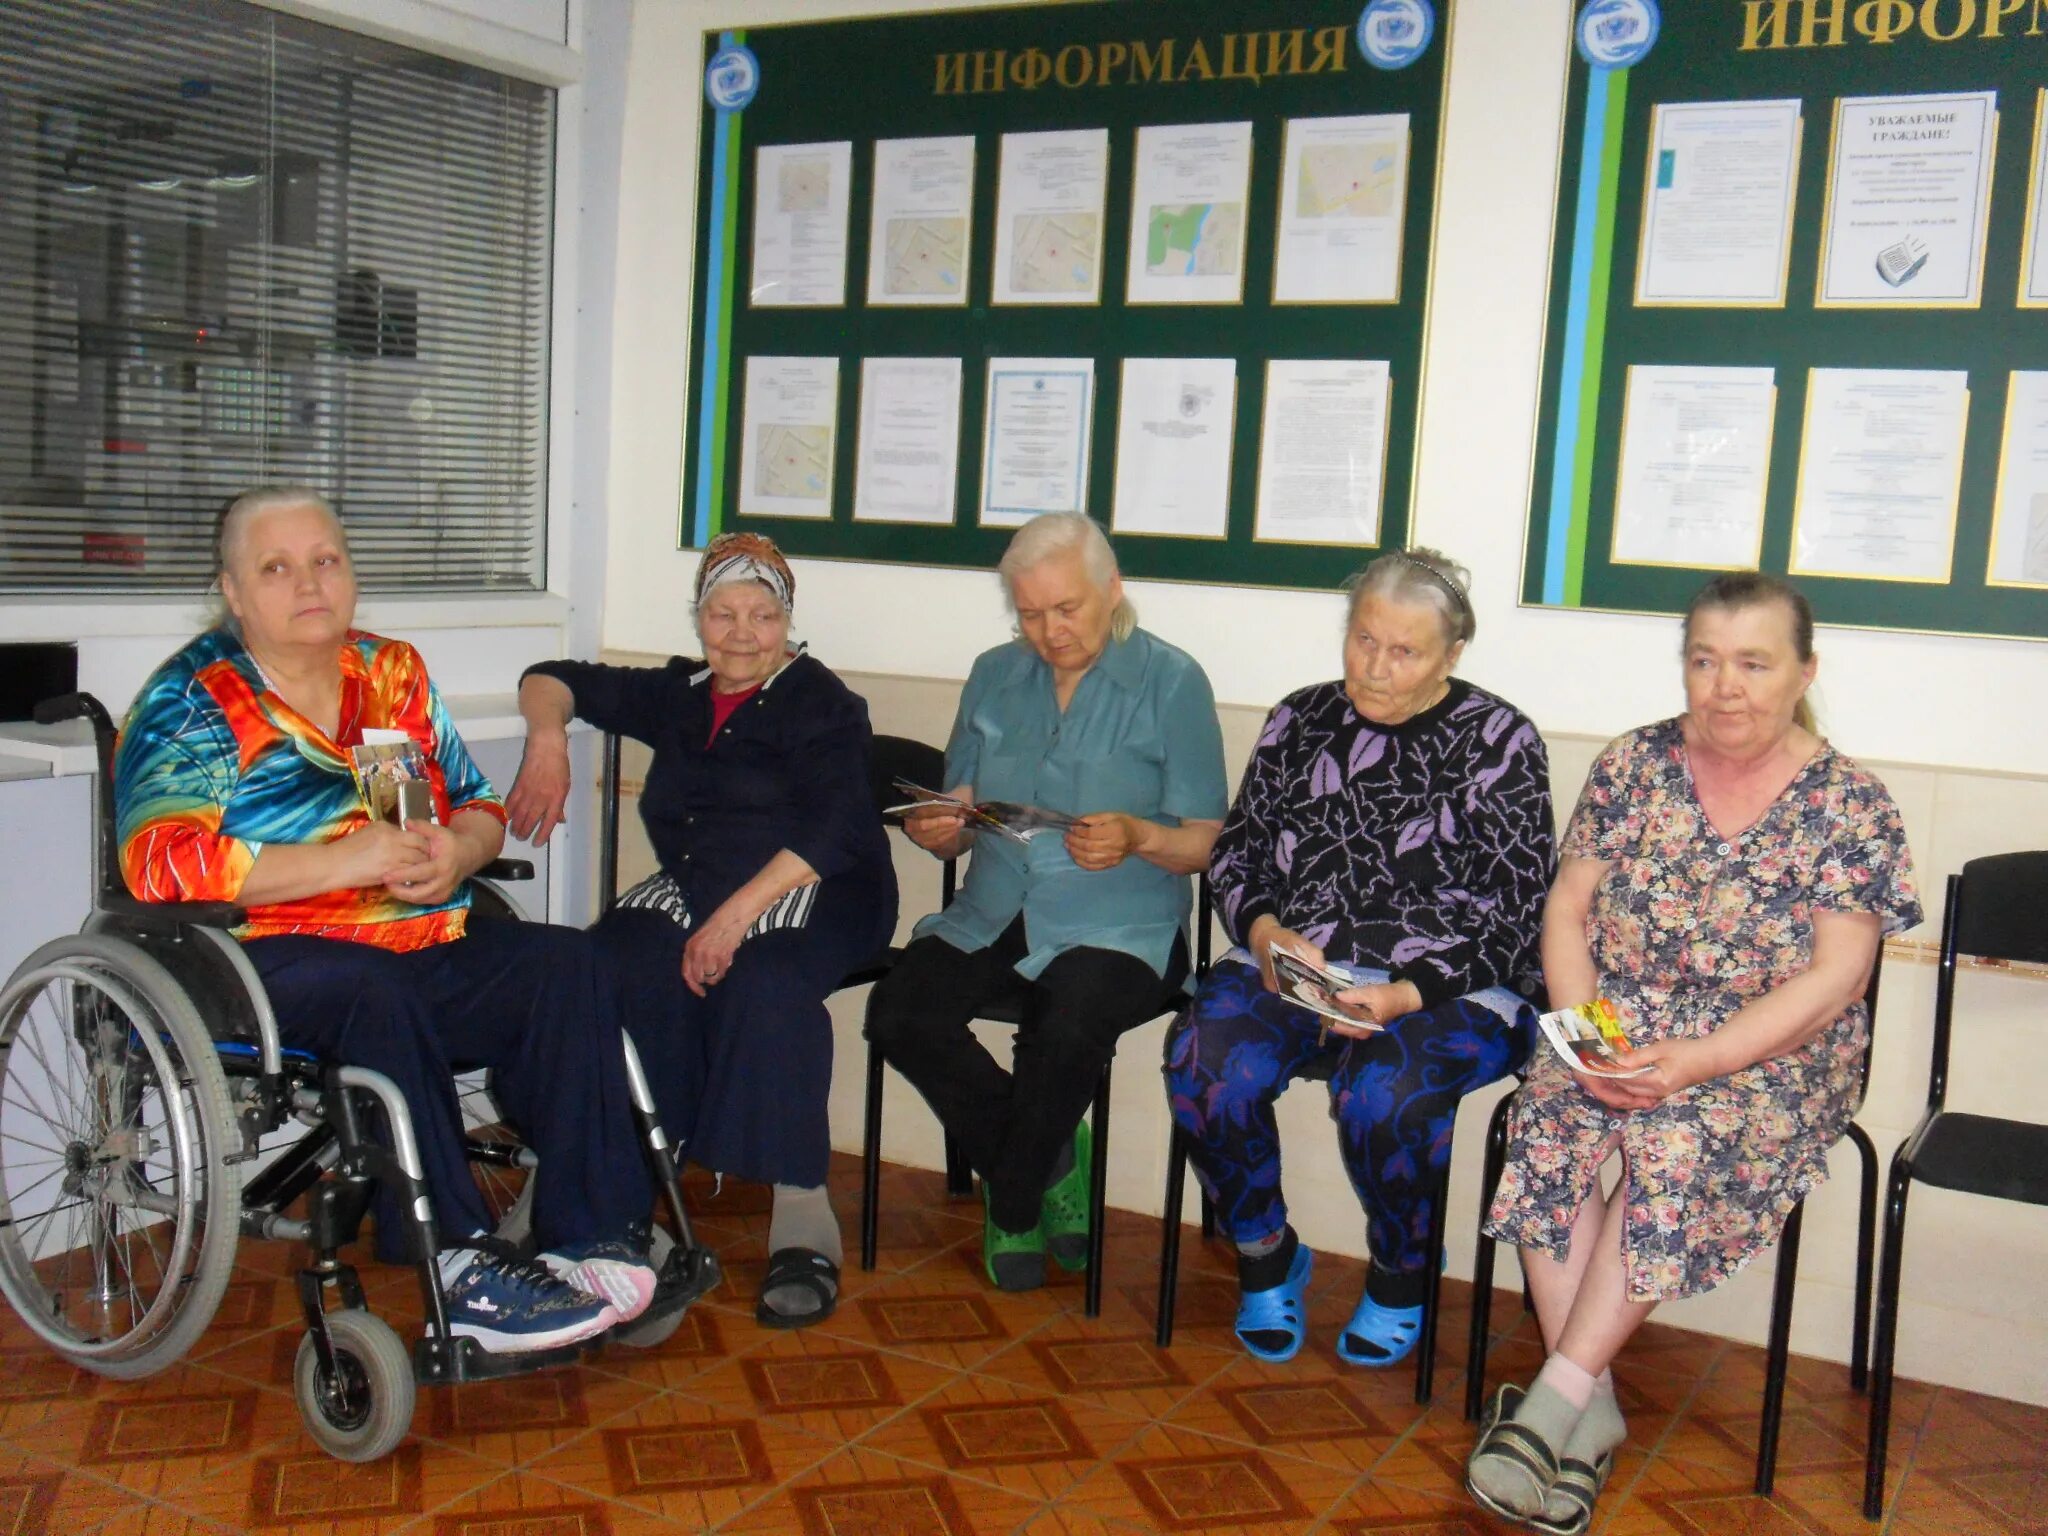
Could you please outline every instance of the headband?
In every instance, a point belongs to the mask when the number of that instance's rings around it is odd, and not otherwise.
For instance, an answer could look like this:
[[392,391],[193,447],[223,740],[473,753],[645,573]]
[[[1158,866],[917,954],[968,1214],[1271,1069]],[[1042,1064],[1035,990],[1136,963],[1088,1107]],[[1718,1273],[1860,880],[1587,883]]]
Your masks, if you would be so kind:
[[1425,573],[1450,595],[1460,612],[1469,616],[1471,611],[1467,596],[1453,579],[1430,563],[1404,551],[1389,551],[1390,557],[1402,563]]
[[770,539],[752,533],[727,533],[716,538],[707,546],[697,577],[695,597],[700,605],[715,586],[738,581],[754,581],[763,584],[774,594],[786,612],[793,612],[794,576],[783,555]]

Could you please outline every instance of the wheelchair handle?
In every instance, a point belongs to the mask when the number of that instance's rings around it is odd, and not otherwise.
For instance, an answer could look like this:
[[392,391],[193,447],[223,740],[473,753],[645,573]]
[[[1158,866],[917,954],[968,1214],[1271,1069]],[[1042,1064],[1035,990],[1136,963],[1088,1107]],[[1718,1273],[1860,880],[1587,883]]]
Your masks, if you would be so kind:
[[82,717],[90,719],[97,730],[103,729],[111,734],[114,729],[109,714],[94,696],[88,693],[75,692],[50,697],[37,702],[33,709],[33,719],[37,724],[52,725]]

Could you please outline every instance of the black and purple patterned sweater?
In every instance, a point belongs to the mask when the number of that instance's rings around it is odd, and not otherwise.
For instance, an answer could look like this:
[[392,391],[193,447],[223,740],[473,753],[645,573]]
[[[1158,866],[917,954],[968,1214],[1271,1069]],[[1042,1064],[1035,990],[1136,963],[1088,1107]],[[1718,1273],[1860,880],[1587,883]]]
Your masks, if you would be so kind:
[[1353,708],[1340,681],[1313,685],[1288,696],[1270,713],[1211,858],[1215,897],[1227,930],[1238,943],[1264,913],[1319,945],[1331,961],[1381,969],[1416,985],[1426,1007],[1499,984],[1527,993],[1540,975],[1539,936],[1543,903],[1556,866],[1546,747],[1532,723],[1512,705],[1457,678],[1443,700],[1398,726],[1375,726]]

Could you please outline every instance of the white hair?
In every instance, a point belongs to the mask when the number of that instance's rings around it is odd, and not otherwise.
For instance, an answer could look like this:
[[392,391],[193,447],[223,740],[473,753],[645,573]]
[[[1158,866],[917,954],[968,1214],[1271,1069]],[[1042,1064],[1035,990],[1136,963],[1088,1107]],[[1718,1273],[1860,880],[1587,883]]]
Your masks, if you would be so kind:
[[[998,564],[1007,606],[1015,613],[1014,582],[1019,575],[1070,552],[1079,553],[1085,574],[1102,591],[1121,575],[1115,553],[1099,522],[1079,512],[1051,512],[1036,516],[1017,529]],[[1128,596],[1120,597],[1111,617],[1111,636],[1118,642],[1128,639],[1137,626],[1137,613]]]
[[1469,600],[1470,576],[1468,569],[1434,548],[1418,546],[1384,553],[1347,579],[1345,587],[1350,596],[1346,624],[1355,619],[1360,604],[1369,596],[1384,596],[1398,603],[1419,604],[1431,608],[1442,626],[1446,648],[1471,639],[1476,632],[1476,619]]
[[343,549],[347,549],[346,531],[330,502],[314,488],[302,485],[265,485],[251,489],[233,498],[222,511],[217,525],[215,541],[216,575],[226,573],[247,526],[263,513],[286,508],[311,507],[322,513],[330,523]]

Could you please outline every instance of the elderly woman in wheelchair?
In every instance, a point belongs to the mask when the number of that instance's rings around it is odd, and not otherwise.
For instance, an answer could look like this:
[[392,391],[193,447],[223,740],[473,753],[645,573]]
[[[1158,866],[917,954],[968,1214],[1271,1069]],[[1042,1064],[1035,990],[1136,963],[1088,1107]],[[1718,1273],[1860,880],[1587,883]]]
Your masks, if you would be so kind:
[[[39,1204],[71,1212],[0,1240],[0,1286],[49,1343],[108,1375],[144,1375],[173,1363],[209,1321],[241,1230],[311,1238],[317,1258],[301,1279],[310,1328],[298,1380],[310,1429],[333,1453],[359,1460],[389,1450],[410,1420],[413,1381],[486,1377],[565,1358],[647,1309],[658,1288],[647,1221],[654,1195],[634,1121],[659,1145],[622,1038],[619,999],[583,933],[473,916],[468,882],[500,852],[504,815],[411,647],[351,629],[356,593],[345,536],[332,510],[310,491],[252,491],[226,509],[219,534],[220,586],[230,618],[169,658],[141,689],[111,767],[117,834],[101,829],[101,896],[87,935],[40,950],[0,995],[6,1133],[18,1152],[57,1159],[41,1196],[9,1170],[5,1215],[25,1220]],[[453,1075],[477,1067],[545,1170],[532,1202],[537,1259],[498,1243],[469,1166]],[[370,1174],[381,1181],[380,1247],[410,1244],[420,1265],[430,1331],[410,1363],[394,1334],[361,1312],[362,1290],[333,1252],[358,1232]],[[323,1149],[281,1157],[237,1194],[258,1133],[294,1113],[326,1121]],[[366,740],[411,775],[402,822],[372,819],[359,786]],[[222,1076],[202,1009],[260,1020],[252,1061]],[[93,1284],[68,1287],[47,1277],[83,1247]],[[282,1199],[312,1189],[307,1221],[285,1218]],[[315,1185],[321,1165],[338,1162],[342,1180]],[[231,920],[236,943],[202,925]],[[323,1314],[330,1283],[346,1307]],[[375,1107],[365,1126],[355,1089]]]

